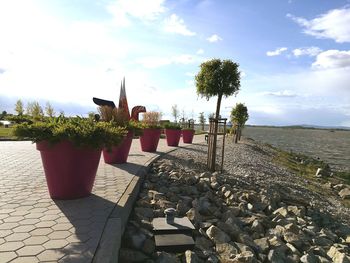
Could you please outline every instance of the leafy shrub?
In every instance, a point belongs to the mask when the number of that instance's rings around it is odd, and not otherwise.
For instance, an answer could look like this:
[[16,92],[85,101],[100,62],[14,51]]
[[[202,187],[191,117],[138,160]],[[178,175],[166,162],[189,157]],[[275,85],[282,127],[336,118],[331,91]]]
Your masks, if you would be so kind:
[[152,111],[150,112],[145,112],[143,115],[143,119],[141,122],[143,128],[162,128],[160,127],[161,113],[159,112]]
[[19,138],[32,140],[33,142],[46,141],[52,144],[54,144],[64,140],[68,140],[78,147],[88,147],[97,149],[103,147],[110,148],[120,143],[127,132],[125,128],[117,127],[112,122],[95,122],[91,120],[78,117],[74,118],[68,118],[62,116],[53,118],[46,122],[37,122],[32,124],[24,123],[16,125],[14,128],[13,134]]
[[181,130],[181,126],[179,124],[175,123],[167,122],[169,123],[166,123],[163,125],[165,129],[170,129]]

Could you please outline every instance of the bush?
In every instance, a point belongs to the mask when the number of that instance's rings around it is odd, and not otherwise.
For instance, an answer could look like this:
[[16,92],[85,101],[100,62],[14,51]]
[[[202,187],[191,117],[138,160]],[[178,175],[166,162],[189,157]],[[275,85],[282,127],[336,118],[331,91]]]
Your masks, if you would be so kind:
[[127,132],[125,128],[121,127],[116,127],[112,122],[95,122],[91,120],[78,117],[76,118],[68,118],[60,116],[61,117],[52,118],[46,122],[38,122],[31,124],[26,123],[15,125],[13,133],[16,137],[23,139],[29,139],[34,142],[47,141],[51,144],[54,144],[64,140],[68,140],[78,147],[88,147],[97,149],[105,147],[110,148],[120,143]]
[[143,128],[161,128],[160,123],[161,117],[161,113],[159,112],[152,111],[150,112],[145,112],[143,115],[143,119],[141,122]]
[[166,123],[163,125],[165,129],[170,129],[181,130],[181,126],[180,125],[176,123],[172,123],[168,122],[169,123]]

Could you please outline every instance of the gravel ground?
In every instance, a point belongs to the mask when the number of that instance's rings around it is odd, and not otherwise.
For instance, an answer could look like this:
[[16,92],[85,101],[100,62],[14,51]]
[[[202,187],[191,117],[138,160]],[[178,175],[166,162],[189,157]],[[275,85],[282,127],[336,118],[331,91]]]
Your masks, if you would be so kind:
[[[223,173],[230,178],[227,183],[235,185],[243,189],[259,191],[263,191],[272,194],[277,192],[285,203],[293,205],[301,205],[310,206],[318,209],[323,213],[329,213],[333,219],[338,219],[347,224],[350,224],[350,209],[343,206],[337,194],[325,196],[310,190],[310,183],[314,187],[322,187],[322,182],[309,181],[283,167],[279,166],[272,161],[277,152],[272,148],[258,143],[250,139],[243,138],[238,144],[232,143],[232,139],[228,138],[225,144],[224,169]],[[190,148],[180,148],[163,157],[163,159],[168,159],[175,162],[178,167],[185,169],[196,169],[202,171],[206,171],[207,152],[207,144],[192,145]],[[220,163],[221,145],[219,145],[217,163]]]

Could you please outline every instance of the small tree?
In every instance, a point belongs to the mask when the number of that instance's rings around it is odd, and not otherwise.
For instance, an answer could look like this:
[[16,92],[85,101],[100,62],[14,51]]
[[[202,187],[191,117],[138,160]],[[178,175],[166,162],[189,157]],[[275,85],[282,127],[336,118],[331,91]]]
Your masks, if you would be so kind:
[[33,102],[29,102],[27,105],[27,114],[30,115],[33,119],[37,121],[42,119],[44,115],[43,110],[39,103],[35,101]]
[[20,99],[18,100],[17,101],[15,105],[15,110],[19,116],[23,115],[24,111],[23,103]]
[[2,113],[0,115],[0,120],[2,120],[6,117],[7,113],[6,111],[2,111]]
[[200,112],[199,117],[199,123],[201,124],[201,128],[203,132],[204,131],[204,127],[206,120],[204,114],[204,112]]
[[207,101],[211,97],[218,96],[215,115],[214,127],[213,132],[214,130],[213,138],[209,137],[209,142],[208,140],[209,147],[208,154],[211,153],[211,158],[208,158],[208,168],[213,172],[215,168],[217,136],[218,124],[217,120],[219,117],[222,98],[223,96],[227,97],[237,93],[240,87],[240,73],[238,69],[239,65],[230,60],[213,59],[200,64],[200,71],[195,77],[197,92],[201,97],[206,97]]
[[50,103],[51,102],[47,102],[46,105],[45,109],[46,115],[50,117],[54,117],[55,116],[55,112],[54,109]]
[[172,115],[174,118],[174,122],[177,123],[177,120],[179,116],[179,110],[177,105],[175,105],[177,104],[173,105],[171,111],[172,109]]
[[248,111],[247,107],[243,104],[238,102],[234,108],[232,108],[231,115],[231,121],[236,130],[235,131],[235,136],[234,141],[236,144],[238,140],[240,140],[242,129],[243,129],[245,124],[249,117]]

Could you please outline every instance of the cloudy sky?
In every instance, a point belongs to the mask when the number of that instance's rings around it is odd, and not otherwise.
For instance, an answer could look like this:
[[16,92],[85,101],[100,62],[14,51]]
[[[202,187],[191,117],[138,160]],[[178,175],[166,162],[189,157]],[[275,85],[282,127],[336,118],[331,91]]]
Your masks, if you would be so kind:
[[350,126],[350,0],[319,0],[315,1],[293,0],[205,0],[201,1],[179,0],[74,0],[1,0],[0,8],[0,110],[13,111],[15,101],[20,98],[25,102],[37,99],[44,106],[46,101],[50,101],[57,111],[62,110],[69,114],[84,114],[97,109],[91,100],[93,96],[118,101],[121,77],[126,76],[126,89],[129,106],[144,105],[149,110],[161,110],[166,118],[170,118],[171,106],[175,104],[189,117],[197,118],[202,110],[206,115],[215,111],[216,97],[208,101],[197,97],[193,76],[198,72],[200,63],[211,58],[231,59],[239,63],[242,74],[241,89],[238,95],[224,99],[220,113],[227,118],[231,109],[238,101],[247,104],[250,115],[249,124],[290,125],[296,124],[333,125]]

